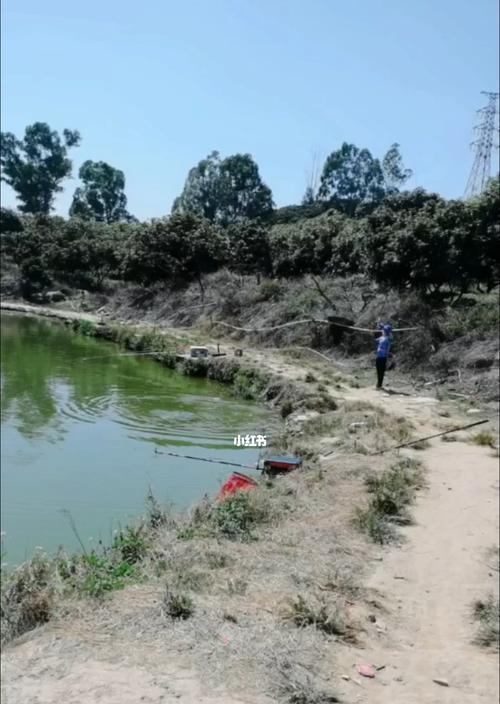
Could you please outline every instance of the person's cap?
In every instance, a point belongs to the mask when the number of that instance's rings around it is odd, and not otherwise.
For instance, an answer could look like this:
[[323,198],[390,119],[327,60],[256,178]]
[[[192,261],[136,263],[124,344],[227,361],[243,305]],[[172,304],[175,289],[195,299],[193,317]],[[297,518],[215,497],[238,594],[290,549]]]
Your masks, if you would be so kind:
[[383,326],[383,331],[387,333],[388,333],[392,332],[393,328],[392,325],[388,324],[387,324]]

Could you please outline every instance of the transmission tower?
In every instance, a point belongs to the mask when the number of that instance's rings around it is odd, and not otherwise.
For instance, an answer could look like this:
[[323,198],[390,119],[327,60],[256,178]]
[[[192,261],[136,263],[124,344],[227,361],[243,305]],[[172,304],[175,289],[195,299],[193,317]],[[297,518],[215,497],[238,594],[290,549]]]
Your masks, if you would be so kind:
[[494,145],[495,123],[497,112],[497,102],[499,95],[498,93],[482,91],[482,94],[488,96],[488,104],[476,112],[481,116],[481,123],[474,128],[476,137],[470,145],[474,147],[475,153],[474,160],[468,180],[464,196],[467,198],[482,193],[491,176],[491,158]]

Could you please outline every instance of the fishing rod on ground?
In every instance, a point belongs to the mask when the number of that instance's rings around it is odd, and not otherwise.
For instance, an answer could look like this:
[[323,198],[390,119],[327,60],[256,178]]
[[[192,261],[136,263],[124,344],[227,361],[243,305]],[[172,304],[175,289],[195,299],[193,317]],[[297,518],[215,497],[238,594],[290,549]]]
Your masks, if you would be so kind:
[[482,420],[462,426],[456,427],[452,429],[424,437],[411,441],[403,443],[399,445],[387,448],[383,450],[372,453],[372,455],[378,455],[383,454],[390,451],[414,445],[427,440],[446,435],[450,433],[456,432],[480,425],[489,422],[487,418],[486,420]]

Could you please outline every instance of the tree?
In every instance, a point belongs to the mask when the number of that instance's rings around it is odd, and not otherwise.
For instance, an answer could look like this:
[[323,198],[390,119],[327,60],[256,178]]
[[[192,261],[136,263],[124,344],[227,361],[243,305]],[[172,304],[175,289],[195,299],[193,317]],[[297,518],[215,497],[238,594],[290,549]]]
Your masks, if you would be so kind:
[[21,203],[19,210],[24,213],[48,215],[51,210],[55,194],[63,190],[60,183],[71,174],[72,163],[67,155],[68,149],[79,145],[80,137],[78,132],[67,129],[63,130],[63,139],[45,123],[38,122],[26,127],[24,139],[18,140],[11,132],[1,133],[0,161],[2,169],[2,180],[12,187]]
[[352,216],[360,204],[379,203],[386,196],[397,192],[397,186],[405,182],[412,173],[408,170],[404,169],[399,151],[399,145],[393,143],[381,162],[372,156],[371,152],[367,149],[360,149],[353,144],[349,144],[344,142],[340,148],[329,155],[323,167],[318,194],[319,199],[329,202],[335,207]]
[[389,198],[370,215],[366,219],[366,234],[363,240],[363,248],[366,259],[367,272],[377,281],[401,290],[409,288],[428,294],[437,294],[443,286],[453,286],[456,279],[452,257],[451,241],[449,226],[444,225],[447,203],[441,198],[433,194],[425,194],[419,191],[413,198],[411,194]]
[[125,184],[125,177],[123,172],[102,161],[98,162],[87,160],[82,165],[79,171],[79,177],[83,182],[83,186],[76,189],[69,212],[70,216],[98,222],[110,223],[124,221],[129,221],[131,217],[126,209],[127,199],[124,192]]
[[227,228],[228,248],[228,263],[231,270],[242,275],[255,274],[259,283],[260,276],[271,274],[272,266],[267,228],[257,221],[248,221],[231,225]]
[[270,231],[270,242],[274,271],[279,276],[291,277],[300,276],[307,273],[318,274],[323,274],[331,262],[334,243],[342,228],[344,217],[333,211],[332,213],[286,225],[275,225]]
[[128,245],[129,250],[125,263],[125,276],[130,280],[148,285],[162,281],[174,286],[180,283],[186,283],[194,279],[199,283],[202,299],[204,295],[202,275],[216,270],[225,258],[225,243],[220,231],[206,220],[190,213],[176,213],[168,218],[158,219],[147,225],[138,226]]
[[205,159],[200,161],[198,165],[190,170],[182,193],[174,202],[171,212],[191,213],[202,217],[215,224],[223,226],[246,219],[266,216],[272,212],[273,204],[271,191],[261,180],[258,167],[249,154],[237,154],[221,160],[218,152],[213,152]]
[[393,143],[384,156],[382,162],[382,170],[384,179],[386,195],[392,195],[398,193],[399,187],[405,183],[413,174],[412,170],[407,169],[403,166],[402,157],[399,149],[400,145],[397,143]]
[[0,233],[15,232],[21,232],[23,229],[23,225],[20,219],[14,211],[2,207],[0,210]]

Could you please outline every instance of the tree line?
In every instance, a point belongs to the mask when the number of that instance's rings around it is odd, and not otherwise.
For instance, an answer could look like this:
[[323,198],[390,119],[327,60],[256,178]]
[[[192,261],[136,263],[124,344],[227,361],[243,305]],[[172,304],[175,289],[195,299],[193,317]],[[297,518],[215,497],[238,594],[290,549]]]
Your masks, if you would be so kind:
[[346,143],[327,157],[317,187],[309,186],[300,205],[276,209],[271,194],[250,154],[238,154],[223,158],[215,151],[189,171],[182,193],[173,203],[171,216],[140,223],[128,213],[123,173],[103,162],[84,161],[79,173],[82,184],[75,191],[68,219],[50,215],[55,196],[72,170],[67,151],[81,142],[79,132],[64,129],[62,138],[42,122],[28,127],[21,141],[9,133],[2,135],[2,178],[14,188],[20,201],[19,214],[1,209],[2,252],[19,266],[26,293],[57,283],[98,290],[111,278],[147,285],[162,283],[174,287],[197,281],[203,296],[203,276],[224,266],[241,275],[293,277],[310,273],[338,275],[364,273],[382,285],[418,291],[427,296],[460,295],[474,288],[491,290],[498,282],[498,248],[500,215],[498,178],[492,181],[483,195],[470,201],[448,200],[423,190],[399,191],[412,173],[404,167],[397,143],[379,160],[368,151]]
[[146,222],[107,223],[43,215],[19,217],[7,209],[1,212],[2,252],[19,266],[26,292],[50,286],[55,282],[79,288],[100,289],[108,279],[129,281],[146,286],[163,284],[176,288],[197,280],[203,295],[203,276],[224,266],[241,275],[290,278],[310,274],[348,275],[362,272],[382,285],[402,290],[415,290],[426,296],[457,296],[474,288],[491,290],[499,281],[498,254],[500,211],[499,182],[496,178],[481,196],[467,201],[447,200],[419,189],[388,196],[372,211],[361,217],[351,217],[332,208],[313,217],[285,222],[262,219],[247,219],[222,227],[192,212],[174,212],[171,216]]
[[[182,193],[173,201],[172,212],[191,213],[203,217],[212,223],[223,226],[245,219],[269,217],[275,209],[271,189],[263,182],[257,165],[249,154],[235,154],[223,159],[215,150],[189,171]],[[65,129],[61,136],[46,124],[38,122],[27,127],[23,138],[19,139],[11,132],[1,133],[1,157],[2,178],[16,193],[21,214],[49,215],[53,208],[56,195],[63,190],[62,183],[71,176],[72,163],[68,155],[69,150],[80,145],[81,137],[78,131]],[[360,149],[352,144],[345,143],[329,155],[323,167],[319,188],[307,186],[302,203],[305,207],[315,203],[331,206],[347,214],[354,215],[358,207],[376,204],[389,195],[396,193],[411,175],[411,171],[403,166],[398,144],[393,144],[381,160],[374,158],[368,149]],[[135,218],[128,214],[124,172],[102,161],[86,160],[79,169],[78,175],[82,183],[75,191],[69,212],[69,216],[97,222],[127,222]]]

